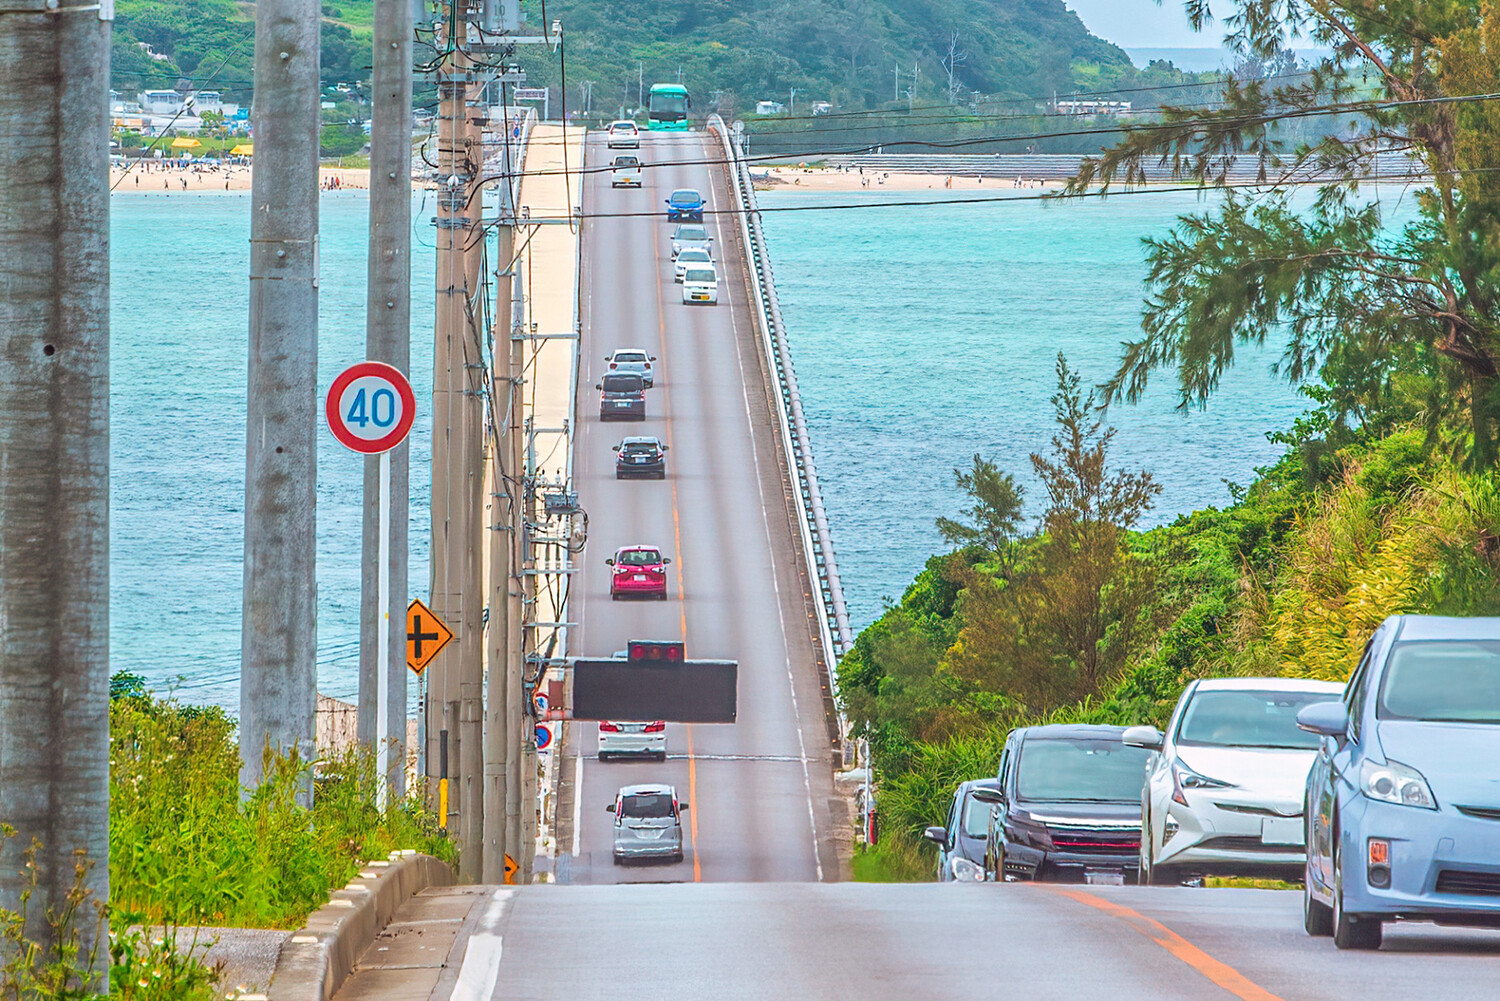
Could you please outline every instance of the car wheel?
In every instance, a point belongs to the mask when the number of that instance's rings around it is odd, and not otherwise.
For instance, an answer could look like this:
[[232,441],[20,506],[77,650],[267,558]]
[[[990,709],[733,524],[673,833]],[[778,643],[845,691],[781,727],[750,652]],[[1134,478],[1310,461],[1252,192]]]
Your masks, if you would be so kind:
[[667,758],[667,755],[665,751],[661,752],[657,752],[655,755],[655,760],[659,762],[665,762]]
[[1148,885],[1157,886],[1166,886],[1179,885],[1183,880],[1182,874],[1173,868],[1156,865],[1151,865],[1148,877]]
[[620,597],[619,593],[611,592],[611,600],[619,600]]
[[1332,910],[1315,897],[1312,890],[1310,873],[1304,873],[1303,904],[1304,930],[1311,937],[1325,937],[1331,935],[1334,931]]
[[1334,850],[1334,872],[1333,905],[1331,916],[1332,933],[1335,946],[1343,950],[1374,950],[1379,948],[1382,940],[1382,922],[1376,919],[1351,915],[1343,908],[1343,883],[1341,854],[1336,835]]
[[614,865],[619,866],[623,864],[623,861],[621,857],[617,855],[613,855],[612,860]]
[[605,762],[611,759],[611,752],[599,751],[597,757],[600,762]]
[[672,861],[675,863],[680,863],[684,861],[685,857],[684,853],[678,852],[672,856]]
[[656,478],[659,480],[665,480],[665,475],[664,471],[657,474]]

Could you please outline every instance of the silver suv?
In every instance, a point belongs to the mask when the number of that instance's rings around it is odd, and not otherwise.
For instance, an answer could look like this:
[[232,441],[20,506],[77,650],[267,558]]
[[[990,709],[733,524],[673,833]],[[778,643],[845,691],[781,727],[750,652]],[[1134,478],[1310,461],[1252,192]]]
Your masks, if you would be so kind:
[[614,802],[606,808],[615,815],[613,860],[616,865],[635,859],[666,859],[680,863],[684,857],[682,820],[680,815],[688,809],[688,803],[679,803],[674,786],[663,784],[639,784],[621,787]]

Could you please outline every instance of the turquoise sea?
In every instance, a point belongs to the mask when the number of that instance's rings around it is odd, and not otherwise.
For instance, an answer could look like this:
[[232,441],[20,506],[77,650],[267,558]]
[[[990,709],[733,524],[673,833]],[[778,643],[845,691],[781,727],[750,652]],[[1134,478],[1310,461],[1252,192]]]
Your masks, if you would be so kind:
[[[1121,342],[1138,331],[1145,235],[1163,233],[1175,215],[1198,205],[1191,196],[1163,194],[1063,205],[1026,202],[768,213],[765,220],[847,595],[857,626],[869,622],[940,546],[932,518],[960,509],[951,471],[980,451],[1032,484],[1026,455],[1048,442],[1055,353],[1061,348],[1089,382],[1111,375]],[[248,193],[124,194],[112,203],[113,668],[137,672],[193,701],[237,706],[246,380]],[[1118,464],[1151,470],[1165,486],[1152,521],[1229,499],[1223,480],[1245,482],[1279,451],[1264,438],[1303,410],[1302,400],[1269,372],[1275,352],[1243,357],[1207,410],[1179,412],[1168,372],[1143,404],[1112,408]],[[320,690],[352,699],[357,670],[360,461],[325,436],[319,450],[318,568]],[[366,202],[361,191],[323,195],[319,383],[363,356]],[[433,258],[430,202],[414,209],[413,383],[419,400],[430,399]],[[413,595],[427,589],[429,415],[421,408],[412,438],[411,585]],[[909,193],[764,194],[763,207],[912,199]]]

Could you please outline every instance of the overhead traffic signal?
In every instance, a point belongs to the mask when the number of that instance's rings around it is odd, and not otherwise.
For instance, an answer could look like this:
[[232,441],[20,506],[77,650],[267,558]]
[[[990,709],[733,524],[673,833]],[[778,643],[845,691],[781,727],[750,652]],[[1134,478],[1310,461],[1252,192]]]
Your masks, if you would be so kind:
[[680,664],[685,661],[685,643],[681,641],[660,641],[630,640],[627,645],[627,660],[633,663],[653,663]]

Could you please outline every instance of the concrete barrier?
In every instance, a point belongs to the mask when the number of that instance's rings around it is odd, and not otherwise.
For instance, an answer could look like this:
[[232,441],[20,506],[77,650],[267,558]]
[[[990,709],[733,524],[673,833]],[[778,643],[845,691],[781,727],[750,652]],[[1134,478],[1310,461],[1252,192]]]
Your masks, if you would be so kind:
[[361,957],[404,902],[427,887],[452,885],[455,880],[451,867],[434,857],[413,853],[393,853],[391,860],[366,863],[355,879],[332,893],[329,902],[309,916],[303,928],[292,934],[281,947],[267,997],[271,1001],[330,1001],[348,977]]

